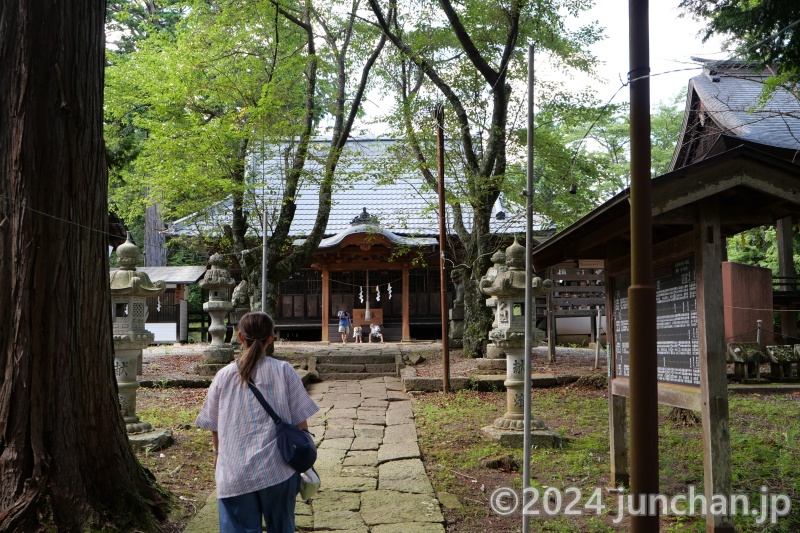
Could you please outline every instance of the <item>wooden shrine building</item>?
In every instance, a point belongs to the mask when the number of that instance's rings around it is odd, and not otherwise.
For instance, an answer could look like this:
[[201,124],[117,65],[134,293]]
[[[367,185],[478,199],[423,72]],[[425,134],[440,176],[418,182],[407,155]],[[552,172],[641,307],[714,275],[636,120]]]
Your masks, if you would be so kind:
[[[279,285],[275,315],[276,331],[281,339],[333,341],[339,339],[337,311],[346,310],[352,314],[356,325],[379,324],[386,341],[433,340],[441,338],[438,199],[436,189],[427,183],[415,163],[402,163],[404,146],[400,139],[349,139],[343,149],[331,202],[332,206],[324,236],[308,263]],[[252,226],[258,226],[264,209],[275,218],[281,201],[286,165],[286,154],[293,146],[286,143],[255,148],[249,160],[249,173],[265,186],[254,186],[247,209],[259,217],[248,222]],[[318,138],[309,149],[316,155],[308,159],[306,171],[309,177],[301,186],[295,197],[296,209],[290,232],[295,247],[301,244],[312,229],[319,209],[319,183],[315,177],[325,172],[320,163],[330,141]],[[176,235],[214,234],[229,221],[233,200],[227,200],[206,211],[174,222],[169,230]],[[502,193],[492,207],[490,230],[493,237],[502,240],[504,235],[521,234],[525,231],[524,209],[505,200]],[[456,169],[447,168],[447,187],[457,197],[465,196]],[[452,213],[447,209],[448,246],[458,246]],[[471,211],[468,204],[462,203],[465,231],[471,231]],[[548,232],[541,218],[536,217],[537,233]],[[451,285],[448,289],[448,307],[454,297]],[[449,247],[444,254],[452,259]]]
[[[796,162],[800,125],[787,111],[800,109],[798,101],[779,93],[759,111],[756,105],[763,75],[746,70],[747,65],[734,62],[714,62],[690,82],[684,126],[673,159],[671,171],[652,180],[652,209],[653,275],[656,294],[656,353],[646,355],[657,359],[658,403],[702,412],[705,497],[731,494],[730,436],[728,426],[726,339],[724,317],[727,312],[723,298],[723,262],[727,261],[726,238],[757,226],[786,224],[791,237],[791,223],[800,216],[800,164]],[[630,370],[628,302],[631,256],[630,190],[625,190],[533,250],[532,258],[537,271],[567,260],[604,260],[609,342],[610,392],[609,404],[612,484],[626,483],[629,477],[626,408],[632,376]],[[707,531],[733,531],[730,516],[707,514]]]

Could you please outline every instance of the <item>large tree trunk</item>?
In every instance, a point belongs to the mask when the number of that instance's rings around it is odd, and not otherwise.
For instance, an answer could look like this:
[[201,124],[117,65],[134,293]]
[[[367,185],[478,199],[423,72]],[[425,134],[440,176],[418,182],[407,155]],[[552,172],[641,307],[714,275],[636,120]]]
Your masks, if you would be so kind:
[[0,531],[80,531],[110,523],[124,530],[154,530],[154,513],[162,517],[165,499],[148,472],[141,468],[129,445],[118,405],[116,384],[113,372],[107,239],[107,182],[102,135],[104,36],[104,3],[88,0],[61,2],[21,0],[0,3],[0,224],[0,466]]
[[150,266],[159,267],[167,265],[166,246],[166,241],[163,231],[165,225],[161,215],[161,207],[159,203],[154,203],[147,208],[145,219],[144,252],[144,266]]

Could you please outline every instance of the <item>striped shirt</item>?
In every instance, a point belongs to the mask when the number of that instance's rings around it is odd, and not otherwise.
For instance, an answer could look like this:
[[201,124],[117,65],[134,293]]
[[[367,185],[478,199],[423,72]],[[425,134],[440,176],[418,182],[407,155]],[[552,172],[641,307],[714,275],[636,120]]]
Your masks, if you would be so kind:
[[[241,380],[235,362],[219,370],[214,378],[195,424],[201,428],[218,432],[218,456],[215,474],[218,498],[225,498],[257,491],[283,482],[296,472],[283,459],[277,446],[275,424],[251,391]],[[307,393],[296,371],[286,362],[264,356],[258,363],[252,374],[252,380],[281,420],[298,425],[320,410]]]

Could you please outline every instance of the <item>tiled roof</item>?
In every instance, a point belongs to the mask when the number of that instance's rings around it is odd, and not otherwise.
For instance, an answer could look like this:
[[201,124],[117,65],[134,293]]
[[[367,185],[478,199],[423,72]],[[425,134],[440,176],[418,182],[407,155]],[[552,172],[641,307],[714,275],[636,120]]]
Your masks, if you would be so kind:
[[[145,273],[153,281],[163,280],[167,283],[184,284],[191,284],[195,283],[203,276],[206,271],[206,266],[182,266],[146,267],[136,267],[136,270]],[[116,271],[116,267],[109,270]]]
[[728,134],[750,141],[771,146],[793,149],[800,149],[800,100],[784,88],[778,89],[763,106],[759,106],[759,99],[764,88],[764,82],[770,73],[754,71],[750,65],[738,62],[706,62],[707,67],[703,73],[691,79],[689,85],[689,96],[695,91],[713,119],[725,129]]
[[[418,237],[438,235],[438,199],[436,191],[429,187],[418,169],[409,164],[398,171],[396,150],[402,149],[402,142],[389,139],[352,139],[346,144],[336,171],[336,182],[332,196],[332,207],[325,234],[326,238],[335,235],[349,227],[353,218],[361,213],[364,208],[377,219],[381,227],[395,234]],[[251,213],[261,213],[264,201],[273,213],[277,213],[287,161],[283,154],[287,151],[287,144],[261,147],[249,157],[249,167],[254,186],[249,208]],[[311,155],[306,163],[304,180],[295,199],[297,208],[290,232],[291,237],[300,238],[310,234],[318,211],[319,182],[323,170],[322,162],[329,146],[329,140],[316,139],[312,146]],[[232,200],[228,199],[203,212],[179,220],[172,224],[170,230],[176,234],[193,234],[199,232],[217,233],[220,224],[229,218]],[[520,233],[525,231],[524,209],[504,200],[501,196],[493,207],[491,229],[492,233]],[[465,224],[469,231],[471,226],[469,205],[462,203],[465,213]],[[534,224],[535,231],[544,230],[542,219],[535,216]],[[260,231],[261,222],[252,217],[249,223]],[[447,178],[446,185],[455,187],[459,180]],[[448,208],[448,228],[452,234],[452,216]]]

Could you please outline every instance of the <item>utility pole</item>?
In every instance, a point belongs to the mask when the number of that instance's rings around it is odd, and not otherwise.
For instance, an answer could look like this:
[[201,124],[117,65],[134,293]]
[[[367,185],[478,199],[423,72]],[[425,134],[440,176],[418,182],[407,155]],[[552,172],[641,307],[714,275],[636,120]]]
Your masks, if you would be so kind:
[[657,533],[659,529],[658,507],[650,508],[650,496],[659,493],[657,362],[656,306],[652,267],[651,150],[649,40],[649,0],[629,0],[630,114],[631,158],[630,217],[631,229],[631,284],[628,290],[629,314],[630,381],[631,493],[637,508],[643,501],[647,507],[631,518],[631,531],[635,533]]

